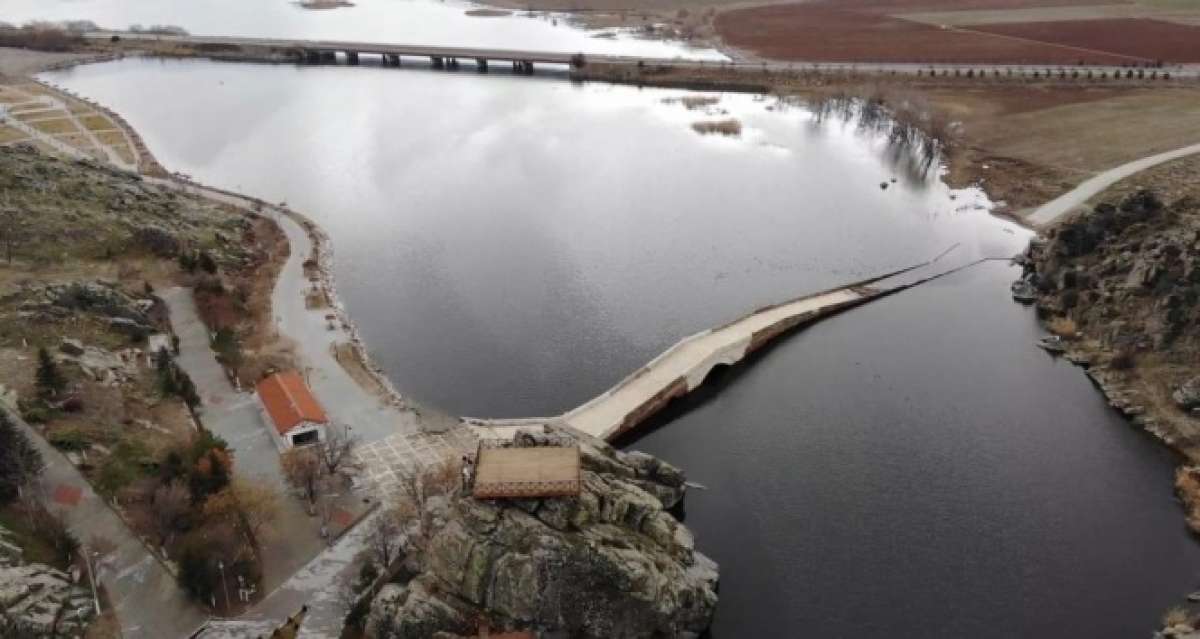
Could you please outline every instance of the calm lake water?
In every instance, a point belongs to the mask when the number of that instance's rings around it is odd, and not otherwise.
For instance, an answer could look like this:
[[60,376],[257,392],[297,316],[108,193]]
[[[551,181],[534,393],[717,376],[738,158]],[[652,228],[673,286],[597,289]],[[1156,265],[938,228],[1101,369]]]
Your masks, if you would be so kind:
[[[206,182],[295,206],[316,219],[334,240],[339,291],[375,357],[401,390],[460,414],[518,416],[559,412],[599,392],[679,338],[769,303],[930,258],[954,245],[943,265],[1016,253],[1029,236],[983,211],[984,196],[905,176],[881,140],[837,120],[816,124],[808,112],[750,96],[725,95],[707,114],[676,103],[682,92],[566,82],[560,78],[368,68],[267,66],[125,60],[45,76],[123,113],[165,165]],[[992,263],[814,325],[721,379],[718,392],[688,400],[632,444],[673,461],[706,487],[689,496],[687,518],[702,549],[722,565],[722,599],[714,631],[717,637],[1145,636],[1164,610],[1194,586],[1200,551],[1188,536],[1170,485],[1169,453],[1111,413],[1078,370],[1049,359],[1032,345],[1038,334],[1031,312],[1008,301],[1007,285],[1016,272],[1002,263]],[[744,124],[740,137],[700,136],[690,124],[730,116]]]
[[527,14],[519,12],[509,16],[474,17],[465,12],[481,6],[459,0],[355,0],[355,7],[310,11],[289,0],[4,0],[0,5],[0,21],[16,24],[37,20],[91,20],[102,28],[125,29],[131,26],[172,25],[181,27],[194,35],[238,36],[341,40],[474,47],[514,48],[566,52],[615,53],[634,56],[726,60],[726,56],[712,49],[692,47],[682,43],[641,38],[627,30],[604,30],[610,37],[595,37],[598,32],[574,28],[563,14]]
[[[129,59],[48,76],[123,113],[167,167],[274,201],[285,200],[321,223],[334,240],[339,291],[374,355],[403,390],[456,413],[481,416],[531,416],[561,412],[592,397],[685,335],[732,319],[757,307],[931,258],[958,242],[951,261],[1016,253],[1023,233],[977,209],[977,193],[956,194],[939,182],[911,182],[888,162],[882,142],[838,122],[815,126],[807,112],[749,96],[724,95],[711,116],[673,102],[685,93],[594,84],[574,85],[561,79],[368,68],[267,66]],[[745,127],[740,137],[702,136],[689,126],[695,121],[737,117]]]

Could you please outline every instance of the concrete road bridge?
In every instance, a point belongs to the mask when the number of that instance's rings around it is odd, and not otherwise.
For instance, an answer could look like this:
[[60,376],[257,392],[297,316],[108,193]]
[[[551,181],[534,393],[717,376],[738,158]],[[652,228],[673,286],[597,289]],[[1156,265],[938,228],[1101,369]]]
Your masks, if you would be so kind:
[[360,55],[380,56],[383,66],[399,66],[404,58],[427,60],[433,68],[456,70],[462,61],[473,62],[478,70],[487,72],[490,63],[511,63],[514,72],[531,74],[536,63],[577,69],[587,64],[696,69],[718,67],[744,70],[795,73],[894,75],[971,77],[1016,80],[1033,77],[1046,81],[1080,82],[1084,79],[1101,77],[1149,79],[1152,72],[1155,79],[1200,80],[1200,64],[1171,65],[1160,69],[1143,69],[1140,76],[1134,68],[1100,65],[990,64],[898,62],[761,61],[757,62],[700,60],[681,58],[651,58],[616,55],[494,48],[462,47],[353,41],[155,34],[142,32],[98,31],[84,34],[85,38],[97,41],[144,42],[193,48],[198,56],[209,55],[236,58],[239,53],[250,59],[288,60],[308,64],[331,64],[341,59],[352,66],[358,64]]
[[[511,63],[515,71],[531,73],[535,64],[579,66],[583,63],[583,54],[513,49],[459,47],[343,41],[211,36],[169,35],[128,32],[92,32],[84,35],[91,40],[134,41],[192,47],[200,51],[220,52],[241,51],[247,53],[269,53],[282,54],[298,62],[317,64],[335,62],[341,53],[348,64],[358,64],[360,55],[380,55],[384,66],[400,66],[402,58],[417,58],[428,59],[434,68],[457,69],[461,60],[473,61],[480,70],[486,70],[491,62]],[[588,59],[617,63],[635,62],[639,59],[619,56],[589,56]]]

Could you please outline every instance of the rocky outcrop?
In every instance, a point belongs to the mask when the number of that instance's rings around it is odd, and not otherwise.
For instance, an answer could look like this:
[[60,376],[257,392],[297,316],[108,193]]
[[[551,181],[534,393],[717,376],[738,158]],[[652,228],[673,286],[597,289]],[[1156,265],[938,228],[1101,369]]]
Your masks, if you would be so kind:
[[[420,573],[406,584],[385,586],[373,603],[369,629],[374,637],[431,637],[438,632],[472,635],[480,618],[492,627],[557,632],[574,637],[616,638],[696,636],[709,626],[717,600],[717,566],[695,550],[692,534],[667,511],[684,497],[684,475],[677,469],[647,454],[619,452],[601,441],[573,432],[568,435],[580,441],[583,487],[577,498],[484,501],[457,495],[439,507],[438,526],[421,554]],[[546,434],[520,435],[520,444],[533,445]]]
[[1200,408],[1200,376],[1196,376],[1189,379],[1179,386],[1172,394],[1173,401],[1182,409],[1188,411],[1195,411]]
[[153,301],[134,298],[115,284],[102,281],[90,281],[65,284],[51,284],[28,290],[18,310],[25,313],[41,313],[56,317],[67,316],[82,312],[105,318],[109,321],[148,327],[147,311],[153,306]]
[[1114,204],[1098,204],[1091,213],[1079,216],[1030,246],[1022,280],[1037,289],[1037,310],[1054,332],[1076,334],[1063,342],[1069,359],[1087,366],[1087,375],[1104,393],[1110,404],[1139,426],[1184,454],[1190,463],[1176,473],[1176,488],[1187,510],[1189,526],[1200,533],[1200,421],[1200,198],[1200,192],[1183,194],[1168,204],[1146,190],[1134,191]]
[[21,550],[9,540],[7,531],[0,527],[0,637],[81,637],[94,612],[91,595],[87,589],[73,582],[69,575],[48,566],[22,562]]
[[[1081,338],[1069,346],[1093,366],[1093,380],[1123,396],[1175,396],[1176,411],[1157,415],[1157,422],[1176,421],[1175,426],[1185,426],[1186,413],[1200,403],[1200,381],[1192,380],[1200,370],[1200,201],[1186,195],[1167,205],[1150,191],[1137,190],[1114,204],[1098,204],[1091,213],[1072,220],[1031,245],[1022,281],[1036,288],[1038,312],[1051,323],[1076,327]],[[1138,402],[1133,414],[1148,413],[1171,407]],[[1133,388],[1143,382],[1158,385],[1153,391]]]

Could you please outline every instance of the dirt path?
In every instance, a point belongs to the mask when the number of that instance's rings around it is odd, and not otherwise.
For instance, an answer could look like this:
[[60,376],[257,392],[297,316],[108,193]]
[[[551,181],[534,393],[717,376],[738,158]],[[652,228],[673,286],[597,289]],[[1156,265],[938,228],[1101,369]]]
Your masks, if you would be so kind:
[[46,465],[36,490],[40,491],[47,506],[64,514],[73,533],[83,543],[102,537],[116,547],[98,562],[97,578],[104,584],[121,625],[121,631],[125,639],[159,639],[189,636],[207,620],[207,615],[192,602],[161,563],[153,557],[119,517],[91,488],[87,481],[71,463],[13,411],[0,405],[18,427],[26,431],[29,439],[40,452]]
[[1121,180],[1147,169],[1169,161],[1200,153],[1200,143],[1139,159],[1107,170],[1085,181],[1072,190],[1038,208],[1035,212],[1026,218],[1029,222],[1038,226],[1046,226],[1082,206],[1090,199]]

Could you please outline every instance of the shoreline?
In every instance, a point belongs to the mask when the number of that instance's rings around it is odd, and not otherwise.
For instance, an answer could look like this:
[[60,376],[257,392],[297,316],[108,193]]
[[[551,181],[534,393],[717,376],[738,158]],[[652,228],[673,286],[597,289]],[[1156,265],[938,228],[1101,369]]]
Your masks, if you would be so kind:
[[[239,201],[246,210],[260,209],[257,214],[280,224],[293,223],[312,241],[312,255],[316,261],[317,279],[331,311],[348,336],[356,361],[383,393],[383,400],[395,410],[415,412],[419,424],[424,422],[421,413],[424,406],[405,397],[372,361],[365,343],[338,294],[334,272],[335,249],[332,240],[318,224],[302,213],[288,206],[271,204],[255,197],[204,184],[190,178],[168,173],[144,145],[139,134],[119,115],[89,100],[90,104],[102,109],[133,139],[138,141],[139,165],[143,148],[155,166],[165,172],[164,176],[148,176],[144,178],[207,197],[217,202],[223,201],[205,194],[214,194]],[[1124,385],[1119,372],[1113,373],[1102,367],[1076,362],[1112,408],[1116,409],[1129,423],[1157,439],[1187,460],[1195,460],[1184,447],[1188,442],[1155,418],[1155,405],[1140,402],[1132,385]],[[478,433],[478,427],[527,425],[538,419],[492,420],[452,416],[458,423]],[[991,214],[1011,219],[1023,226],[1030,227],[1031,220],[1016,214],[1015,209],[991,209]],[[363,385],[348,369],[346,373],[368,394],[374,394],[376,390]],[[106,59],[73,61],[60,68],[89,63]],[[306,261],[310,256],[297,254],[288,258]],[[58,92],[62,91],[35,78],[31,79]],[[284,335],[277,320],[271,324]],[[1039,319],[1039,324],[1045,327],[1045,322]]]
[[[411,410],[419,413],[419,405],[403,395],[372,361],[354,323],[337,293],[332,263],[334,258],[332,241],[319,225],[306,215],[287,206],[272,204],[255,197],[204,184],[191,178],[173,174],[165,178],[152,178],[158,183],[172,186],[190,194],[198,195],[223,204],[230,204],[229,199],[240,201],[243,209],[255,211],[257,215],[277,223],[291,223],[300,229],[312,243],[312,257],[316,262],[316,270],[323,295],[329,303],[329,309],[348,336],[358,363],[378,387],[374,389],[363,386],[362,390],[370,394],[381,390],[385,403],[399,410]],[[304,262],[311,258],[306,256],[290,255],[289,260],[298,259]],[[272,321],[273,328],[283,334],[277,321]],[[227,199],[214,198],[215,194]]]
[[[161,185],[197,195],[221,204],[233,204],[220,198],[236,200],[241,208],[278,224],[284,218],[298,226],[308,237],[312,244],[319,284],[332,312],[348,337],[355,362],[371,381],[375,388],[364,386],[349,370],[344,371],[369,395],[380,394],[383,401],[396,410],[412,412],[418,416],[431,408],[408,398],[397,389],[379,366],[374,363],[358,330],[337,293],[336,280],[333,273],[334,250],[332,241],[314,220],[290,207],[273,204],[256,197],[205,184],[176,172],[169,172],[153,154],[137,130],[119,114],[87,97],[74,95],[35,76],[39,73],[64,70],[82,65],[123,59],[127,54],[115,53],[54,62],[27,74],[27,79],[57,94],[82,101],[112,118],[124,135],[134,142],[138,158],[138,175]],[[271,318],[271,326],[283,336],[277,321]],[[272,291],[279,282],[279,276],[271,283]],[[274,213],[274,217],[265,214],[267,210]]]

